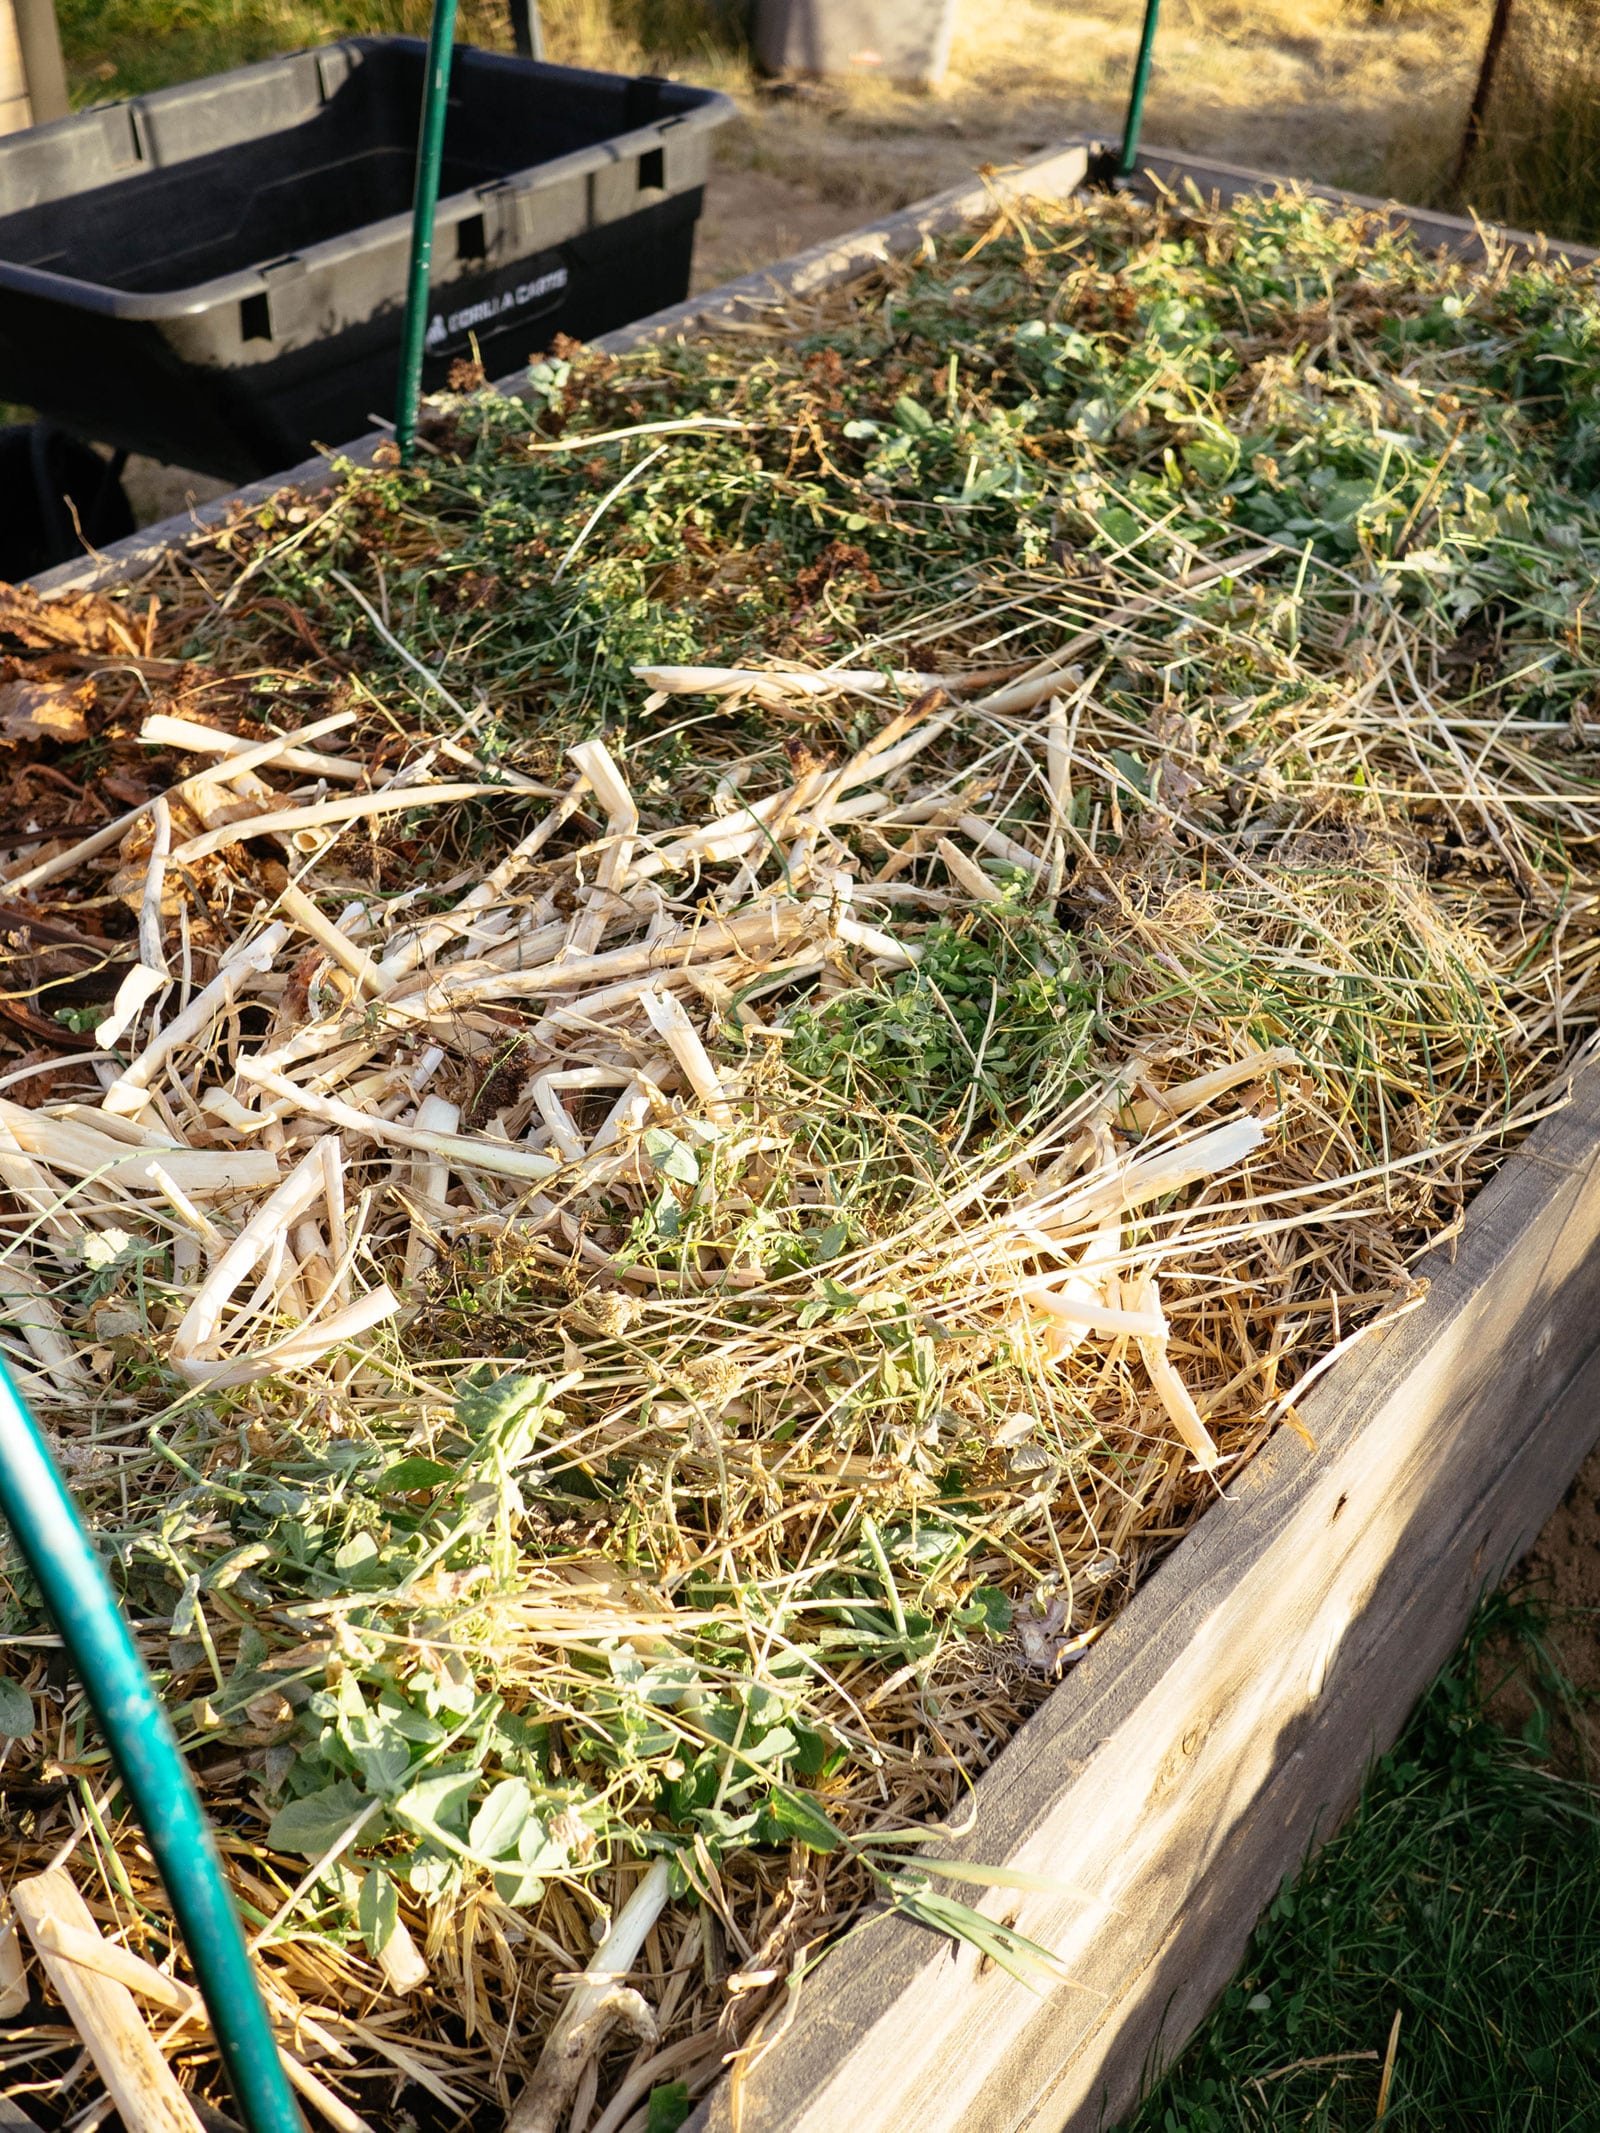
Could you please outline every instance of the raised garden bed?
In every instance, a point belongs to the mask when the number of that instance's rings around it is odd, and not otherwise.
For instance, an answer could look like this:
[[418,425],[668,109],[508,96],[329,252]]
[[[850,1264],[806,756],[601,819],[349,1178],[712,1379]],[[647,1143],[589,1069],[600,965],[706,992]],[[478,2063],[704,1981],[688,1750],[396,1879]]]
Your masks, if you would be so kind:
[[[961,1805],[946,1853],[1014,1879],[974,1899],[977,1911],[1051,1953],[1062,1980],[1014,1979],[967,1941],[943,1941],[906,1915],[872,1918],[769,2009],[764,2028],[735,2028],[729,2040],[747,2047],[696,2123],[761,2129],[1090,2127],[1115,2121],[1148,2064],[1180,2043],[1234,1966],[1260,1907],[1318,1832],[1329,1829],[1455,1637],[1473,1598],[1530,1540],[1600,1429],[1592,1298],[1600,1233],[1600,1080],[1570,1057],[1571,1100],[1545,1119],[1476,1198],[1454,1243],[1423,1266],[1403,1312],[1278,1410],[1293,1421],[1259,1444],[1217,1504],[1093,1639]],[[786,270],[684,308],[680,321],[743,328],[851,277],[884,245],[908,248],[922,231],[999,209],[984,189],[933,204]],[[1084,152],[1069,149],[1014,180],[1013,197],[1065,195],[1083,175]],[[173,535],[128,546],[96,571],[109,584],[173,554]],[[1478,243],[1469,227],[1427,218],[1427,236]],[[1248,174],[1226,173],[1221,190],[1247,186]],[[1190,165],[1202,191],[1216,174]],[[87,585],[85,572],[44,582]]]

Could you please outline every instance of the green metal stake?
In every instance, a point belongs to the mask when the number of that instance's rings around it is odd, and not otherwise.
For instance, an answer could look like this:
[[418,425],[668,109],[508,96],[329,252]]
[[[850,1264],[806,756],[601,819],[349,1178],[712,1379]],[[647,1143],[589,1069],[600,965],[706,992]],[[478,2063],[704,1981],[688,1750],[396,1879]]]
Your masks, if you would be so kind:
[[306,2133],[282,2064],[212,1835],[169,1719],[153,1688],[110,1586],[29,1410],[0,1361],[0,1507],[74,1665],[159,1871],[202,1990],[221,2059],[248,2133]]
[[395,434],[403,465],[413,459],[428,315],[433,226],[438,197],[457,6],[457,0],[434,0],[424,82],[414,189],[412,234],[407,297],[403,328]]
[[1121,150],[1117,166],[1117,176],[1125,179],[1132,176],[1135,166],[1159,12],[1159,0],[1146,0],[1140,40],[1126,114]]

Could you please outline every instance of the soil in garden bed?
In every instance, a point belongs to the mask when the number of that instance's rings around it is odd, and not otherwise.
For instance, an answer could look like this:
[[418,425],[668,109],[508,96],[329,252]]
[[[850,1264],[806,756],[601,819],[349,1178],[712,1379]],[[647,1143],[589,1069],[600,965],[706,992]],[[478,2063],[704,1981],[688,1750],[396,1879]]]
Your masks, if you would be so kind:
[[[841,290],[683,348],[552,356],[519,404],[462,389],[433,410],[425,457],[256,511],[112,600],[2,594],[7,966],[0,1104],[6,1322],[192,1751],[283,2008],[312,2007],[334,2041],[316,2067],[358,2110],[501,2111],[534,2073],[543,2118],[606,2133],[668,2115],[762,2033],[806,1961],[869,1902],[886,1901],[1028,1973],[1051,1964],[918,1865],[917,1843],[1277,1426],[1312,1373],[1421,1293],[1411,1270],[1519,1133],[1557,1102],[1600,1002],[1595,794],[1600,733],[1584,619],[1600,558],[1591,426],[1600,330],[1591,283],[1557,265],[1432,263],[1380,226],[1286,197],[1231,211],[1106,199],[993,218]],[[71,1687],[18,1643],[6,1774],[29,1789],[6,1873],[70,1853],[97,1917],[160,1961],[163,1917]],[[662,1895],[573,2096],[537,2086],[538,2058],[606,1928]],[[40,1633],[31,1594],[12,1577],[7,1631]]]

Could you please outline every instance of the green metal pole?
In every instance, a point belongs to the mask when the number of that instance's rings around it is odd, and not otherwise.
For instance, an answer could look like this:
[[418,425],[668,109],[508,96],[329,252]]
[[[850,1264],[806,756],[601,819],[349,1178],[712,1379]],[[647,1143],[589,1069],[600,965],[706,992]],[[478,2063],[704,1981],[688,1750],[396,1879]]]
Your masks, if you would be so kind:
[[423,90],[414,190],[412,235],[407,297],[404,319],[395,434],[403,464],[413,458],[428,314],[433,224],[438,199],[457,0],[434,0]]
[[306,2133],[279,2054],[212,1836],[170,1721],[154,1690],[110,1586],[28,1408],[0,1361],[0,1507],[63,1640],[157,1865],[205,1999],[220,2055],[247,2133]]
[[1129,178],[1134,172],[1159,11],[1159,0],[1146,0],[1140,40],[1126,114],[1121,150],[1117,166],[1117,176]]

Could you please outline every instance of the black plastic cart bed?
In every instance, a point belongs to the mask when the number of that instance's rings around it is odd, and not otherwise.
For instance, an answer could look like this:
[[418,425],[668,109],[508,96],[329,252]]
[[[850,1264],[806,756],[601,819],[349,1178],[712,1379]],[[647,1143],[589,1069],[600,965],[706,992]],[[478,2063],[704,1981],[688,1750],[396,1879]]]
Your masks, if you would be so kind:
[[[355,39],[92,111],[0,142],[0,397],[27,404],[91,437],[232,479],[269,473],[364,430],[393,397],[409,235],[409,206],[424,54],[420,40]],[[678,84],[563,68],[462,48],[452,73],[424,384],[434,388],[475,342],[491,375],[519,364],[562,332],[588,339],[685,297],[712,129],[732,114],[726,97]]]

